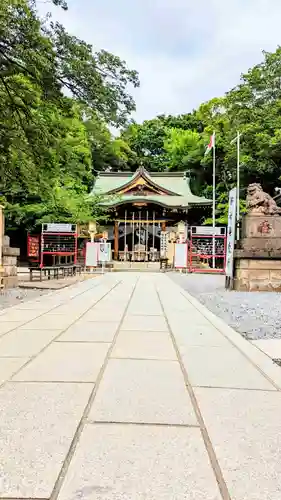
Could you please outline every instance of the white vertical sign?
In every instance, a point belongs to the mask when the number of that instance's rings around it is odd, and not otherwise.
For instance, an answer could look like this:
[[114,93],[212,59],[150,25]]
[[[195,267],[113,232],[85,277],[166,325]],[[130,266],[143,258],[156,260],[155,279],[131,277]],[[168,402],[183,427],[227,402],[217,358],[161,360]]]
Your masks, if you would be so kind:
[[169,235],[167,231],[161,231],[160,238],[160,254],[161,258],[165,258],[167,257],[168,241]]
[[93,242],[87,242],[86,247],[86,263],[85,261],[86,267],[96,267],[98,263],[98,244]]
[[175,246],[174,266],[176,268],[181,268],[179,269],[185,268],[187,267],[188,255],[188,245],[184,243],[176,243]]
[[111,260],[111,247],[110,243],[103,242],[98,244],[99,245],[98,260],[100,263],[104,263],[112,261]]
[[228,217],[227,238],[226,261],[226,265],[225,272],[226,276],[233,278],[233,261],[234,257],[235,235],[236,230],[237,198],[237,189],[235,186],[229,193],[229,202]]

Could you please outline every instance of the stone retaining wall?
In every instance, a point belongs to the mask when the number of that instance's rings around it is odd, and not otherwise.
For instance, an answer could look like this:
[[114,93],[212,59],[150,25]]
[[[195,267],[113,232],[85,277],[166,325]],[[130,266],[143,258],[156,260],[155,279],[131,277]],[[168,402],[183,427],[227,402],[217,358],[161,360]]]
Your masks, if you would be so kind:
[[281,291],[281,259],[269,259],[241,258],[236,260],[235,266],[234,285],[234,290],[245,291]]
[[242,218],[242,237],[237,248],[234,250],[234,275],[233,286],[235,290],[242,291],[281,291],[281,219],[280,215],[268,216],[261,214],[256,215],[248,214]]
[[20,254],[20,249],[10,247],[10,239],[8,236],[4,236],[4,221],[3,208],[4,207],[0,206],[0,268],[1,284],[1,288],[10,288],[18,286],[17,265],[17,259]]

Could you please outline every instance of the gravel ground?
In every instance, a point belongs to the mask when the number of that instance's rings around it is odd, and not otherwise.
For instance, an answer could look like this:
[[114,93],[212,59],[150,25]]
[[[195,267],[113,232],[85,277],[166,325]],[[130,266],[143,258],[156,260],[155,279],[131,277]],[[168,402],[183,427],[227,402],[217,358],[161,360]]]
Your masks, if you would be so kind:
[[250,292],[245,292],[225,291],[224,286],[225,276],[192,274],[188,275],[176,273],[171,273],[171,278],[188,292],[196,298],[210,310],[249,340],[256,340],[266,338],[281,338],[281,293]]
[[0,295],[0,311],[4,309],[12,306],[17,305],[28,300],[42,296],[49,292],[49,290],[24,289],[18,288],[14,288],[12,289],[4,290]]

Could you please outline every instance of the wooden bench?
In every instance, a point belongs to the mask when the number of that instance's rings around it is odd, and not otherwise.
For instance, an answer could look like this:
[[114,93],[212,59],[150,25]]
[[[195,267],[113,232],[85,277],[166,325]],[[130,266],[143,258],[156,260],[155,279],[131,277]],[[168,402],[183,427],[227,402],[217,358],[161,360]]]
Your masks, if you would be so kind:
[[53,279],[59,279],[60,275],[63,278],[67,276],[74,276],[78,273],[80,276],[82,271],[82,266],[77,264],[70,264],[68,265],[50,266],[46,266],[42,268],[38,267],[31,266],[29,267],[30,281],[33,281],[33,277],[34,273],[39,273],[39,280],[42,281],[43,277],[47,277],[49,281],[53,276]]
[[63,277],[68,276],[74,276],[78,274],[81,275],[82,271],[82,266],[79,264],[68,264],[70,265],[65,265],[59,266],[59,268],[62,273],[62,275]]

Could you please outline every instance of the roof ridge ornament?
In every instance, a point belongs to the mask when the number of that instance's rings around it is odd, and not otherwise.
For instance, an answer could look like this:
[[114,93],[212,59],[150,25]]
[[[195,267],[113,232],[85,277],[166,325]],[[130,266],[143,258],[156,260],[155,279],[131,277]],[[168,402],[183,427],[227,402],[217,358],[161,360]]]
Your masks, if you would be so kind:
[[144,166],[142,161],[141,160],[140,165],[137,169],[136,173],[142,174],[141,175],[146,173],[146,170]]

